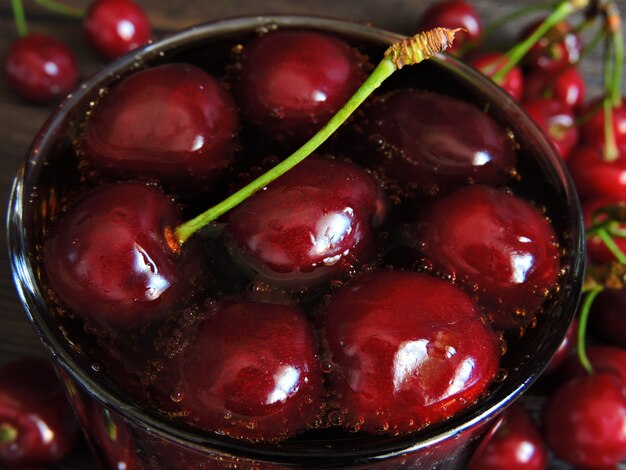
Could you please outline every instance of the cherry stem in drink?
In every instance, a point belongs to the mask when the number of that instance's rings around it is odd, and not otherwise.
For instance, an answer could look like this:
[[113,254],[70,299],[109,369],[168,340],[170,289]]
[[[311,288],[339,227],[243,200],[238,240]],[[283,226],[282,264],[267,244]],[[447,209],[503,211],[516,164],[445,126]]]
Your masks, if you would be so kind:
[[85,12],[81,9],[75,8],[53,0],[35,0],[35,3],[51,11],[67,16],[78,18],[84,17]]
[[434,28],[403,40],[389,47],[385,53],[384,57],[371,74],[342,108],[309,140],[301,147],[280,163],[247,185],[218,204],[192,219],[179,225],[172,233],[166,234],[171,245],[180,246],[193,234],[236,206],[261,189],[288,171],[302,161],[313,152],[335,132],[370,94],[378,88],[384,80],[405,65],[412,65],[423,61],[451,47],[455,34],[459,29]]
[[586,293],[580,313],[577,335],[577,352],[579,360],[584,369],[591,375],[593,372],[593,368],[586,353],[585,342],[586,331],[590,309],[596,297],[605,288],[601,286],[597,286]]
[[12,8],[14,16],[17,31],[19,36],[22,37],[26,36],[28,34],[28,30],[25,17],[23,5],[21,0],[12,0]]

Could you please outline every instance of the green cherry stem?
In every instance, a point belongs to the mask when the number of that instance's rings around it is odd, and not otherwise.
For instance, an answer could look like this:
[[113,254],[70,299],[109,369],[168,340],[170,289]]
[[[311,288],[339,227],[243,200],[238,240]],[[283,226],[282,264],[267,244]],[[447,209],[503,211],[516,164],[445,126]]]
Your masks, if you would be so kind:
[[23,5],[21,0],[12,0],[12,8],[13,12],[18,35],[21,37],[27,36],[28,32]]
[[589,6],[589,0],[564,0],[558,4],[553,12],[545,18],[545,19],[533,33],[527,38],[515,46],[506,53],[506,61],[502,67],[492,76],[493,81],[497,83],[501,83],[507,73],[515,67],[535,44],[552,28],[559,22],[571,15]]
[[53,0],[35,0],[35,2],[42,7],[54,12],[67,16],[78,18],[84,17],[84,11],[81,9],[75,8]]
[[583,301],[583,304],[581,308],[577,336],[577,352],[579,360],[584,369],[590,374],[593,374],[593,369],[586,353],[585,344],[586,331],[590,309],[596,297],[605,288],[598,286],[588,291]]
[[308,141],[291,155],[270,170],[224,200],[196,217],[180,225],[174,229],[172,243],[182,245],[191,235],[233,208],[258,191],[288,171],[303,160],[314,151],[356,110],[358,106],[394,72],[406,65],[416,64],[433,56],[451,46],[457,31],[443,28],[435,28],[406,39],[389,47],[385,53],[384,57],[371,74],[342,108]]
[[602,241],[609,250],[621,264],[626,264],[626,256],[623,252],[617,245],[607,230],[602,228],[597,231],[597,235]]

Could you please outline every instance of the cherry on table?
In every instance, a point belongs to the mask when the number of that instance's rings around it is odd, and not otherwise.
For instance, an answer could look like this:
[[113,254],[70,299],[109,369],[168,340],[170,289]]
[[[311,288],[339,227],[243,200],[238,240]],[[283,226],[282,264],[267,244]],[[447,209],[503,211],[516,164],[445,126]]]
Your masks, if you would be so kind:
[[60,41],[46,34],[37,33],[25,36],[14,42],[7,53],[4,68],[8,83],[22,98],[33,103],[46,104],[56,101],[64,97],[74,89],[78,83],[79,75],[77,60],[71,50]]
[[[611,372],[620,376],[626,382],[626,349],[620,347],[601,344],[593,344],[586,346],[586,353],[590,363],[594,371],[602,371]],[[561,370],[561,376],[566,379],[569,379],[577,376],[588,375],[587,371],[583,368],[577,356],[573,356],[566,361]]]
[[[619,206],[626,209],[626,201],[604,198],[596,198],[594,199],[588,199],[582,203],[582,207],[585,224],[587,230],[597,223],[607,220],[605,214],[599,214],[595,215],[598,210],[612,206]],[[594,234],[586,237],[588,259],[594,263],[600,264],[613,262],[617,260],[614,254],[608,249],[606,245],[599,236]],[[626,254],[626,237],[616,236],[611,237],[619,249]],[[618,230],[626,230],[626,223],[618,222],[613,222]]]
[[[605,145],[605,113],[600,100],[593,100],[579,112],[580,117],[584,120],[580,131],[583,142],[588,145],[603,148]],[[623,98],[619,106],[613,107],[612,111],[613,129],[617,147],[621,149],[626,149],[626,102]]]
[[[531,70],[541,70],[547,73],[556,75],[572,65],[577,64],[580,58],[583,46],[583,43],[578,35],[567,21],[561,21],[551,28],[545,36],[539,39],[525,57],[524,66]],[[544,19],[540,19],[527,26],[521,33],[520,40],[528,38],[540,25]]]
[[524,101],[543,97],[544,98],[548,97],[553,98],[576,110],[582,106],[585,100],[586,92],[586,86],[583,78],[577,67],[571,66],[556,74],[540,70],[528,72],[524,77]]
[[468,407],[486,391],[499,368],[500,349],[498,339],[489,326],[482,321],[479,307],[464,291],[440,279],[419,273],[385,271],[367,275],[343,286],[331,300],[322,319],[322,338],[333,366],[330,370],[328,381],[339,402],[338,413],[347,429],[395,435],[417,430],[428,424],[435,424]]
[[[505,55],[499,52],[490,52],[476,56],[470,60],[470,64],[475,68],[488,77],[493,77],[499,70],[503,68],[507,60]],[[497,83],[500,87],[506,91],[517,101],[522,99],[524,88],[524,79],[522,71],[520,67],[516,65],[508,72],[504,76],[501,82]]]
[[131,0],[94,0],[91,4],[84,19],[83,28],[88,41],[104,58],[113,59],[149,42],[152,34],[149,21],[143,9]]
[[463,0],[447,0],[436,2],[426,9],[422,15],[420,27],[423,31],[437,27],[444,27],[452,29],[463,28],[463,31],[458,32],[455,37],[455,41],[452,47],[447,50],[447,52],[458,53],[462,50],[464,45],[479,43],[482,38],[483,30],[482,20],[474,6]]
[[572,151],[567,163],[579,194],[583,201],[590,199],[601,199],[626,200],[626,144],[615,160],[606,160],[601,146],[583,145]]
[[434,201],[422,209],[415,221],[415,245],[435,270],[454,278],[473,293],[492,318],[497,328],[514,328],[530,324],[549,294],[556,288],[560,269],[558,241],[553,228],[543,214],[528,202],[512,194],[482,185],[475,185],[466,187]]
[[523,102],[523,107],[544,132],[557,150],[558,154],[565,160],[578,142],[579,135],[574,113],[569,106],[555,98],[541,98],[541,97]]

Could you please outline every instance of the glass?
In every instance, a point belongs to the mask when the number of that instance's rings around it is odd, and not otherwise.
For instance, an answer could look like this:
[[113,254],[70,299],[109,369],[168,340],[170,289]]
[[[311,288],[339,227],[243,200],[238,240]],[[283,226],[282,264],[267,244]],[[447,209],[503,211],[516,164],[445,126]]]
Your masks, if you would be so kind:
[[484,399],[448,420],[411,435],[366,437],[342,435],[332,442],[311,438],[290,440],[278,446],[248,444],[192,430],[167,420],[131,401],[98,374],[98,364],[70,347],[66,338],[67,332],[60,328],[46,303],[36,253],[42,241],[42,229],[59,208],[59,189],[75,176],[59,165],[59,160],[72,149],[71,140],[81,131],[78,125],[84,114],[97,100],[100,93],[122,76],[147,66],[175,60],[192,62],[211,71],[212,64],[227,62],[232,47],[253,37],[260,31],[276,28],[303,28],[330,32],[346,39],[378,61],[387,45],[400,39],[398,35],[369,27],[336,20],[293,16],[269,16],[231,19],[194,27],[147,46],[110,64],[69,96],[41,129],[14,181],[8,216],[8,238],[15,283],[32,324],[56,362],[90,443],[103,467],[124,468],[231,468],[341,467],[350,466],[361,468],[457,468],[467,460],[478,439],[503,410],[536,380],[560,344],[578,304],[584,267],[584,233],[579,203],[571,180],[561,160],[543,135],[513,99],[483,76],[453,58],[444,55],[396,74],[384,84],[385,88],[407,85],[429,89],[464,99],[480,107],[488,106],[491,115],[514,134],[519,145],[519,172],[532,182],[512,186],[527,199],[545,207],[559,238],[563,252],[563,273],[558,294],[547,303],[537,328],[531,329],[520,339],[508,339],[509,350],[503,359],[504,375]]

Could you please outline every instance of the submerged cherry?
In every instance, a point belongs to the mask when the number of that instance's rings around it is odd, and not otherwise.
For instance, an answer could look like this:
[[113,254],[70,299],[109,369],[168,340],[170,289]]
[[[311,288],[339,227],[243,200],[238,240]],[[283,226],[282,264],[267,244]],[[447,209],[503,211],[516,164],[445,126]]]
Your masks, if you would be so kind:
[[47,281],[61,301],[69,306],[76,315],[88,321],[120,328],[138,325],[145,321],[155,321],[167,314],[175,306],[182,306],[190,295],[191,285],[199,273],[199,257],[193,255],[193,247],[186,247],[184,255],[174,253],[169,246],[164,231],[179,221],[179,213],[174,203],[157,188],[137,183],[119,183],[99,188],[70,208],[47,237],[43,246],[43,265]]
[[424,207],[415,222],[415,242],[426,259],[432,263],[435,270],[453,277],[475,294],[488,313],[497,328],[513,328],[530,324],[550,293],[556,288],[560,269],[560,256],[556,234],[547,219],[531,204],[515,195],[482,185],[477,185],[463,188]]
[[328,34],[317,32],[279,30],[267,34],[255,40],[246,47],[240,66],[233,80],[233,88],[246,117],[265,132],[274,138],[302,142],[325,124],[330,117],[343,106],[365,78],[362,60],[348,44]]
[[322,336],[334,365],[328,381],[336,392],[340,412],[348,429],[395,434],[410,432],[441,421],[469,406],[484,393],[498,371],[500,350],[498,341],[491,328],[482,321],[479,308],[464,291],[442,280],[423,274],[404,272],[381,272],[365,276],[341,288],[332,299],[323,318]]
[[252,441],[270,441],[282,439],[307,428],[321,412],[322,381],[314,333],[305,315],[294,306],[242,301],[226,301],[207,314],[181,357],[181,378],[182,388],[180,404],[188,417],[187,421],[201,428]]
[[100,168],[117,171],[132,177],[157,177],[181,190],[196,189],[213,181],[219,173],[231,164],[235,149],[235,136],[238,129],[238,116],[233,100],[217,81],[201,69],[188,64],[173,63],[155,67],[135,73],[116,84],[95,108],[87,121],[82,144],[82,149],[88,162]]

